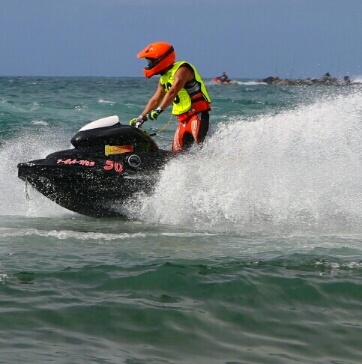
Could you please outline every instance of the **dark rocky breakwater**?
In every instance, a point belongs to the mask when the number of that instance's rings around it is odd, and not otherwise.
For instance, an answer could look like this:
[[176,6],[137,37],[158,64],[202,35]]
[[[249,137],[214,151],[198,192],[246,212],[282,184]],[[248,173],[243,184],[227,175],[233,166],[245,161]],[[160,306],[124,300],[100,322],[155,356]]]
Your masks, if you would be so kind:
[[281,86],[290,85],[304,86],[321,85],[348,85],[353,84],[349,76],[346,76],[342,79],[338,79],[334,77],[331,77],[329,73],[327,73],[322,77],[318,78],[296,79],[284,79],[277,77],[270,76],[260,81],[272,85],[283,85]]

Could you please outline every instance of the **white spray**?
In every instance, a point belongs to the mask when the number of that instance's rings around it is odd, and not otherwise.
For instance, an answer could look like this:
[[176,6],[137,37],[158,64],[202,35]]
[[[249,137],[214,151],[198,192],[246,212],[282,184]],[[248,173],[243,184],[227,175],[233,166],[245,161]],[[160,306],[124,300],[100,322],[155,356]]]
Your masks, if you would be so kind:
[[6,141],[2,146],[0,150],[0,170],[1,174],[0,187],[0,215],[16,215],[36,217],[41,217],[58,216],[62,213],[67,213],[67,211],[54,203],[50,201],[34,189],[29,186],[27,188],[26,184],[17,177],[17,163],[31,160],[44,158],[47,155],[57,150],[66,149],[69,147],[69,142],[67,143],[64,138],[59,137],[59,133],[55,133],[45,128],[38,131],[37,133],[25,134],[17,138]]
[[191,156],[183,156],[169,163],[163,172],[154,196],[140,199],[137,214],[148,222],[170,224],[208,230],[263,233],[272,232],[296,233],[300,232],[353,233],[362,231],[362,94],[337,97],[272,116],[262,116],[253,120],[232,120],[218,127],[217,131],[201,151]]

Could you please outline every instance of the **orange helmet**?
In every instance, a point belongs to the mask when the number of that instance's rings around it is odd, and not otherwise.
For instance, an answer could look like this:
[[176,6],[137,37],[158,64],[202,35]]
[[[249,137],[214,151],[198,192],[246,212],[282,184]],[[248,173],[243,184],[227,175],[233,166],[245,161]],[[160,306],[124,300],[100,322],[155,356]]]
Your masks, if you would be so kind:
[[171,44],[164,42],[157,42],[152,44],[151,44],[137,54],[137,58],[145,58],[148,62],[148,66],[144,70],[145,77],[149,78],[155,75],[160,73],[175,63],[176,57],[173,46]]

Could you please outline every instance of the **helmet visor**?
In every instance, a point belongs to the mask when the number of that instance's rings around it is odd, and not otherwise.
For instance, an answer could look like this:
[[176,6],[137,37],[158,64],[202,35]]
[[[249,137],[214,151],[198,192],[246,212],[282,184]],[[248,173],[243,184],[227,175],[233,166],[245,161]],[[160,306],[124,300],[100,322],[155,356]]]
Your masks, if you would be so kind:
[[146,58],[146,59],[148,63],[148,67],[147,65],[146,69],[150,70],[159,64],[159,63],[173,52],[174,52],[174,49],[172,45],[169,50],[164,54],[158,58],[154,59],[155,58]]
[[159,59],[156,59],[146,58],[147,62],[147,66],[146,69],[151,69],[156,66],[159,62]]

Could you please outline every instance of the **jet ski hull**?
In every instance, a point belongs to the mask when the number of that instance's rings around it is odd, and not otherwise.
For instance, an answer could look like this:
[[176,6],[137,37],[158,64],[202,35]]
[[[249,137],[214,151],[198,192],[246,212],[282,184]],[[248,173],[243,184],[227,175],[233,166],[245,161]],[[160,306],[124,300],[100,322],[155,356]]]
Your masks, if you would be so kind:
[[151,138],[129,126],[119,124],[113,127],[99,128],[95,131],[81,131],[73,137],[72,142],[75,148],[50,154],[46,158],[18,164],[18,177],[29,184],[46,197],[63,207],[77,213],[93,217],[111,217],[124,215],[124,205],[127,200],[139,192],[151,193],[156,182],[159,171],[169,159],[173,153],[159,149]]
[[118,168],[123,168],[123,172],[118,172],[113,168],[113,170],[105,169],[112,165],[109,160],[99,160],[95,161],[97,167],[88,167],[70,164],[60,166],[47,159],[27,162],[18,164],[18,177],[28,183],[50,200],[69,210],[85,215],[95,217],[106,217],[119,216],[123,215],[121,208],[125,201],[138,192],[151,193],[157,177],[157,170],[165,159],[161,157],[158,162],[153,171],[149,170],[139,171],[127,169],[122,162],[113,162],[113,165],[117,163]]

